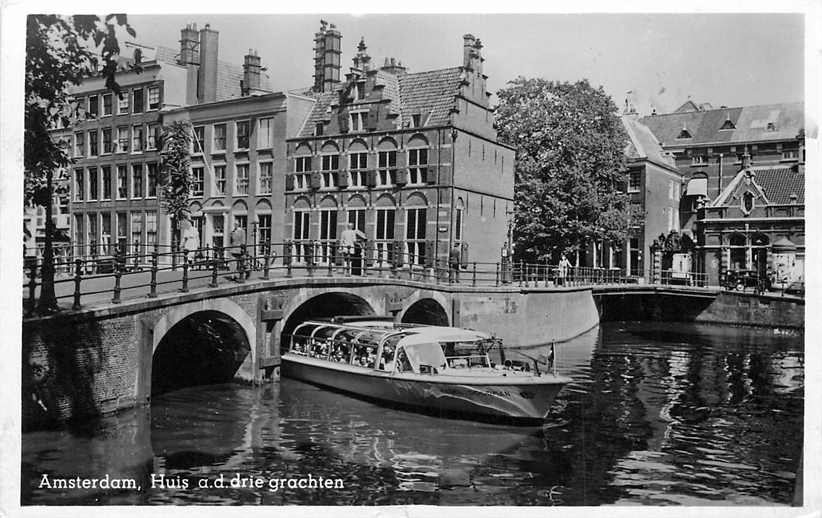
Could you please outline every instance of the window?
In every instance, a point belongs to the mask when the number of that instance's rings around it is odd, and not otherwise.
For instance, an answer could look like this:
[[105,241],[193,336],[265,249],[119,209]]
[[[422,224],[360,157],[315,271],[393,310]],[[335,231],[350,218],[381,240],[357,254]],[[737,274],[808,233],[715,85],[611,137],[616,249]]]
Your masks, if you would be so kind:
[[98,155],[98,132],[92,129],[89,133],[89,156],[93,157]]
[[397,151],[380,151],[378,157],[379,170],[378,171],[378,186],[392,186],[395,182]]
[[273,118],[263,118],[258,121],[259,129],[257,147],[258,149],[271,148],[273,145]]
[[726,118],[726,119],[723,124],[720,128],[720,130],[730,130],[735,129],[735,125],[734,124],[730,119],[731,118]]
[[147,166],[147,183],[146,196],[150,198],[157,196],[157,163],[148,163]]
[[427,153],[428,149],[422,148],[424,149],[410,149],[408,152],[409,178],[409,184],[424,184],[427,180],[427,164],[428,160]]
[[117,147],[116,151],[122,153],[127,152],[129,147],[129,142],[128,127],[117,127]]
[[117,199],[126,199],[128,196],[127,168],[125,165],[124,165],[117,165]]
[[132,164],[132,198],[143,198],[143,171],[142,164]]
[[142,251],[140,245],[144,244],[143,233],[143,220],[142,213],[138,212],[134,212],[131,216],[131,243],[133,247],[132,253],[139,255]]
[[798,154],[798,150],[786,150],[782,152],[782,160],[798,160],[799,156]]
[[641,175],[639,171],[631,171],[629,175],[628,192],[631,193],[636,193],[640,191],[641,181]]
[[111,213],[103,212],[101,215],[101,253],[107,255],[113,255],[114,250],[112,246],[111,234],[112,228]]
[[701,165],[705,165],[706,163],[706,157],[703,155],[694,155],[696,156],[692,156],[692,165],[698,166]]
[[149,125],[148,130],[148,137],[146,149],[151,150],[157,149],[160,139],[160,134],[161,128],[159,124],[155,124],[153,125]]
[[148,110],[155,110],[159,109],[160,105],[160,88],[157,86],[153,86],[148,88]]
[[224,151],[226,148],[226,124],[217,124],[219,125],[214,125],[213,148],[216,151]]
[[140,125],[135,125],[132,129],[132,152],[137,153],[142,152],[143,146],[143,127]]
[[463,213],[464,209],[462,207],[458,207],[455,212],[454,233],[454,239],[458,242],[462,242],[463,238]]
[[89,193],[88,200],[97,200],[99,195],[97,169],[95,168],[88,168],[89,178]]
[[88,213],[87,240],[90,247],[90,252],[93,257],[99,254],[99,244],[97,240],[97,231],[98,213]]
[[102,142],[103,140],[102,149],[102,154],[110,154],[112,151],[112,132],[111,128],[102,128]]
[[117,243],[127,243],[128,236],[127,233],[127,214],[124,212],[118,212],[116,215],[116,235]]
[[194,197],[202,197],[204,194],[204,167],[192,167],[192,173],[191,196]]
[[407,210],[406,237],[408,250],[407,261],[410,265],[424,265],[425,245],[426,208],[413,208]]
[[197,126],[193,128],[194,135],[193,144],[193,153],[197,154],[204,153],[204,126]]
[[421,115],[419,114],[413,114],[412,116],[411,123],[411,127],[415,128],[419,128],[421,124]]
[[333,260],[333,251],[337,238],[337,209],[320,210],[320,264],[327,264]]
[[74,201],[83,201],[85,198],[84,172],[83,169],[76,169],[74,177]]
[[[261,244],[269,244],[271,240],[271,214],[258,214],[258,220],[259,242]],[[262,250],[264,254],[264,249],[262,249]]]
[[348,223],[352,224],[354,229],[365,233],[365,209],[348,209]]
[[219,165],[214,167],[215,184],[216,193],[221,195],[225,194],[226,186],[226,165]]
[[321,179],[323,188],[329,188],[334,186],[333,173],[330,171],[335,171],[339,169],[339,155],[321,155],[321,166],[322,174]]
[[259,183],[258,194],[272,194],[272,180],[273,162],[265,162],[259,164]]
[[236,182],[235,189],[235,193],[239,195],[248,195],[249,179],[249,164],[237,164],[236,167],[236,174],[235,178]]
[[249,149],[249,121],[240,121],[236,123],[236,149]]
[[377,209],[376,214],[377,225],[375,234],[376,240],[376,253],[375,260],[381,264],[388,261],[388,253],[394,238],[394,231],[395,209]]
[[295,190],[304,190],[308,188],[309,181],[307,173],[311,171],[312,165],[312,157],[309,156],[295,157],[295,173],[306,173],[304,174],[294,174],[294,186]]
[[688,128],[683,128],[680,132],[676,138],[679,139],[688,139],[692,138],[692,136],[688,130],[686,129]]
[[315,124],[315,128],[314,135],[317,136],[322,136],[323,134],[324,128],[324,124],[321,122]]
[[129,91],[125,90],[127,91],[122,91],[118,100],[118,114],[128,114],[129,110]]
[[103,108],[103,116],[111,116],[113,113],[113,94],[105,94],[102,96]]
[[365,130],[365,117],[368,112],[355,112],[349,114],[349,127],[351,132],[361,132]]
[[351,187],[361,187],[365,185],[365,179],[367,164],[367,152],[360,152],[358,153],[351,153],[349,156],[349,166],[351,178]]
[[99,114],[99,100],[97,95],[93,95],[88,98],[88,113],[89,117],[93,118],[97,118]]
[[75,148],[74,157],[81,157],[85,156],[85,134],[81,132],[75,134]]
[[144,97],[143,88],[133,90],[134,101],[133,106],[133,113],[142,113],[144,110]]
[[212,237],[212,246],[216,248],[222,248],[224,244],[224,236],[225,216],[222,214],[216,214],[212,216],[212,226],[213,230]]
[[148,211],[145,213],[146,221],[146,244],[152,245],[157,243],[157,211]]
[[293,214],[293,229],[292,238],[296,241],[293,252],[295,262],[302,263],[306,261],[309,255],[309,232],[310,212],[306,210],[295,210]]

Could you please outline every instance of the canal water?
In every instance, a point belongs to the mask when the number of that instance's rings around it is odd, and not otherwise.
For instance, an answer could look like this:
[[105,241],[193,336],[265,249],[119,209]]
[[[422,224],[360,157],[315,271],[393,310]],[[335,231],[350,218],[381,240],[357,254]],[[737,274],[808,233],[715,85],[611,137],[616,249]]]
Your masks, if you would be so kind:
[[[521,427],[446,419],[382,407],[288,379],[261,387],[232,384],[191,387],[155,397],[150,408],[137,409],[57,431],[29,432],[22,436],[22,501],[24,505],[154,504],[461,505],[758,505],[791,504],[803,441],[804,339],[768,331],[672,323],[607,323],[579,338],[558,347],[559,370],[575,379],[556,399],[551,417],[543,427]],[[108,481],[111,486],[133,481],[139,489],[61,489],[57,479]]]

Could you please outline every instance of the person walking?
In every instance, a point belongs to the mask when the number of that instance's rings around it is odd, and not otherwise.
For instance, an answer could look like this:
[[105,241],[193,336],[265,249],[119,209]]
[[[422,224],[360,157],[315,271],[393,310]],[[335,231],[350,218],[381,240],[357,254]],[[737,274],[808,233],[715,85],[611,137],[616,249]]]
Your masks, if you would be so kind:
[[190,220],[186,219],[183,224],[184,228],[182,234],[181,242],[185,255],[185,259],[190,267],[194,265],[194,258],[196,253],[200,246],[199,235],[196,228]]
[[461,249],[460,244],[455,242],[449,252],[448,265],[449,263],[449,282],[459,282],[459,271],[461,260]]
[[[246,237],[245,230],[240,225],[239,221],[234,220],[234,228],[230,234],[230,240],[231,254],[234,258],[237,275],[234,280],[241,281],[240,275],[243,274],[241,263],[243,258],[246,241]],[[247,279],[250,274],[247,272],[243,273]]]

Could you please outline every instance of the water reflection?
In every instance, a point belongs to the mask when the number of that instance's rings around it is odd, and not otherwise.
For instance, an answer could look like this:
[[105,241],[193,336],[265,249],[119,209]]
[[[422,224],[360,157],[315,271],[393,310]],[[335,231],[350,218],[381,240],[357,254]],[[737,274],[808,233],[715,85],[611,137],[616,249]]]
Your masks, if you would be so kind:
[[[30,433],[23,436],[23,502],[40,504],[135,503],[378,504],[500,505],[697,504],[790,503],[802,441],[803,359],[802,338],[775,336],[756,331],[690,325],[608,324],[558,348],[559,368],[575,380],[558,397],[550,419],[543,428],[516,427],[440,418],[386,408],[290,380],[262,387],[216,385],[180,390],[155,399],[151,409],[134,410],[78,428],[55,432]],[[345,489],[197,489],[196,483],[237,474],[266,479],[314,476],[341,477]],[[145,491],[59,491],[36,488],[43,473],[58,476],[133,477]],[[189,489],[151,489],[152,474],[189,480]],[[445,477],[455,476],[458,483],[444,483]]]

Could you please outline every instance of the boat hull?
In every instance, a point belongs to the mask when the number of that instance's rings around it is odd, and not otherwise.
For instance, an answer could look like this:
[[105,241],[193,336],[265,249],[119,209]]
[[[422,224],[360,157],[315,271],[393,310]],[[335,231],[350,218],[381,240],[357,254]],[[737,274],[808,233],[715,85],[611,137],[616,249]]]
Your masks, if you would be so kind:
[[427,412],[527,421],[543,420],[547,415],[555,396],[570,379],[554,375],[534,376],[488,376],[474,377],[439,375],[393,374],[291,354],[285,354],[282,358],[282,374],[288,377],[369,399],[418,409]]

